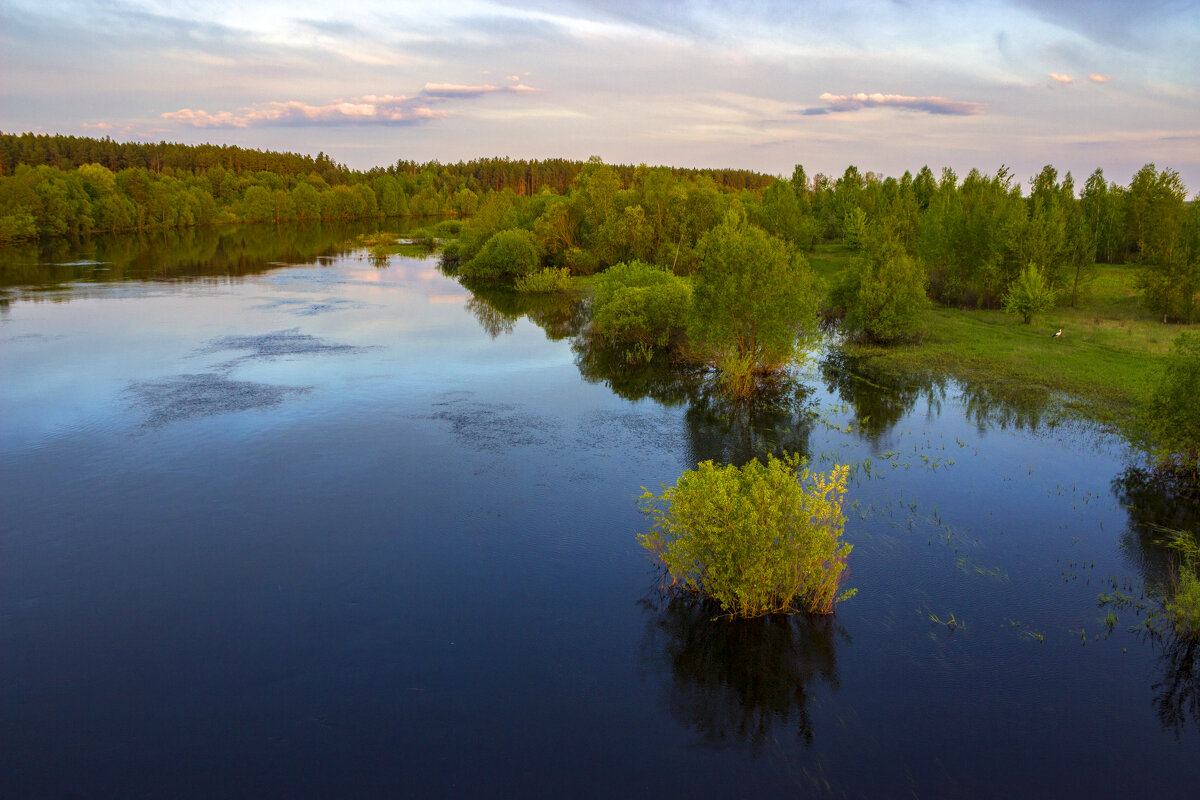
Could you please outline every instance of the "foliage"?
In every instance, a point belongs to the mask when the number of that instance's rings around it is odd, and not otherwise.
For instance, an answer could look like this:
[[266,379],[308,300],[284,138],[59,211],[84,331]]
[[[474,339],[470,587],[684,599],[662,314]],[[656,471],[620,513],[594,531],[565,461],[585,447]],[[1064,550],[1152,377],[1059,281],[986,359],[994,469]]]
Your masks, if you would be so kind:
[[1058,295],[1050,286],[1041,270],[1033,264],[1029,264],[1010,285],[1003,299],[1004,310],[1008,313],[1019,315],[1025,324],[1030,324],[1035,314],[1049,310],[1054,307]]
[[1177,635],[1183,638],[1200,638],[1200,577],[1197,576],[1194,558],[1190,563],[1181,568],[1177,585],[1171,598],[1166,602],[1165,609]]
[[1172,562],[1169,584],[1161,588],[1162,613],[1177,637],[1181,639],[1200,639],[1200,543],[1191,532],[1166,528],[1158,529],[1167,535],[1166,540],[1160,540],[1175,556]]
[[531,232],[521,229],[506,229],[496,233],[489,238],[477,255],[459,267],[460,274],[470,278],[499,279],[522,277],[529,275],[539,267],[541,260],[540,243]]
[[595,293],[592,322],[593,330],[607,342],[640,343],[647,346],[664,347],[676,333],[686,326],[692,304],[692,290],[686,281],[663,269],[638,261],[616,264],[594,278]]
[[1168,356],[1163,376],[1147,407],[1147,426],[1154,437],[1162,463],[1186,474],[1190,473],[1200,484],[1200,334],[1183,333],[1175,340],[1173,349]]
[[535,272],[523,277],[518,278],[514,284],[517,291],[527,293],[547,293],[564,291],[570,288],[571,284],[570,270],[565,268],[545,268],[539,272]]
[[700,266],[694,278],[694,311],[689,333],[695,342],[711,351],[718,358],[731,351],[740,359],[748,359],[760,373],[778,370],[794,357],[798,337],[815,330],[817,298],[813,276],[802,256],[794,255],[789,245],[747,222],[744,215],[735,209],[726,216],[725,221],[707,233],[700,242]]
[[887,231],[872,229],[863,238],[864,251],[853,268],[846,272],[834,292],[834,302],[845,314],[844,324],[847,331],[866,341],[887,344],[915,338],[921,317],[929,305],[926,293],[926,275],[924,269],[909,256],[899,241]]
[[852,546],[841,540],[845,519],[841,511],[849,468],[840,465],[826,475],[801,470],[802,458],[786,454],[781,460],[769,455],[766,465],[754,459],[739,467],[704,461],[681,475],[675,486],[666,488],[660,497],[646,490],[640,498],[641,509],[653,519],[651,532],[640,536],[640,542],[665,566],[673,585],[716,601],[725,612],[735,617],[753,617],[775,613],[832,613],[835,603],[852,595],[853,590],[837,594]]
[[1126,197],[1126,234],[1136,246],[1136,259],[1142,266],[1140,280],[1147,306],[1166,322],[1171,319],[1190,323],[1196,308],[1196,296],[1200,289],[1200,250],[1191,240],[1199,233],[1195,230],[1200,224],[1200,214],[1194,204],[1190,216],[1186,204],[1186,191],[1177,172],[1167,169],[1158,172],[1153,164],[1147,164],[1134,176]]

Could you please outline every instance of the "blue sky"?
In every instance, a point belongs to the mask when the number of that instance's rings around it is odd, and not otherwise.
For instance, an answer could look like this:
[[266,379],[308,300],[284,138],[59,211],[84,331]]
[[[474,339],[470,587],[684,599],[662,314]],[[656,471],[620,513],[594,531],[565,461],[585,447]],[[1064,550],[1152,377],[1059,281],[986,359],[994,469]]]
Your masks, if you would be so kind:
[[644,2],[528,1],[518,2],[262,2],[118,0],[106,3],[6,0],[0,9],[0,129],[190,142],[207,141],[329,155],[359,169],[403,159],[453,161],[480,156],[602,158],[614,162],[748,168],[787,175],[800,162],[810,172],[840,173],[847,165],[894,176],[925,164],[993,172],[1003,163],[1026,180],[1048,162],[1082,180],[1097,166],[1122,184],[1147,161],[1177,169],[1193,194],[1200,182],[1200,1],[997,0],[993,2]]

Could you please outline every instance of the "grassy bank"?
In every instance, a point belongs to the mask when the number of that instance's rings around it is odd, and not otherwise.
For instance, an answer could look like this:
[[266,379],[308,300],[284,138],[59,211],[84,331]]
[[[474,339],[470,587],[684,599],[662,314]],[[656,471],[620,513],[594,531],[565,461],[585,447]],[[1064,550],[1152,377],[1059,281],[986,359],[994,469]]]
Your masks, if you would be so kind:
[[[936,370],[953,376],[992,379],[998,382],[1041,386],[1070,395],[1067,407],[1090,418],[1128,430],[1136,428],[1138,406],[1148,398],[1160,378],[1166,353],[1182,330],[1200,330],[1200,325],[1165,325],[1150,316],[1141,303],[1136,284],[1136,267],[1096,264],[1075,308],[1064,304],[1025,325],[1017,317],[998,311],[967,310],[935,307],[926,314],[924,335],[918,344],[883,348],[856,344],[847,345],[849,354],[868,357],[885,367],[907,370]],[[853,260],[853,253],[840,246],[821,246],[809,259],[827,289]],[[1057,339],[1052,335],[1061,328],[1064,334]]]

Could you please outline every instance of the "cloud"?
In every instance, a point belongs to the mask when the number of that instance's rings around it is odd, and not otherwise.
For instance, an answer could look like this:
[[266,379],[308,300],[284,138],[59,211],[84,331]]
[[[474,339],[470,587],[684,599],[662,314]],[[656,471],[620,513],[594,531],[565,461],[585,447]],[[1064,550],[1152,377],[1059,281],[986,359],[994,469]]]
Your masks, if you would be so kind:
[[107,131],[112,130],[114,126],[111,124],[106,122],[88,123],[81,123],[81,127],[85,130]]
[[851,112],[873,107],[891,107],[939,115],[967,116],[981,114],[986,108],[985,104],[977,102],[953,100],[936,96],[913,96],[877,93],[859,93],[847,95],[835,95],[827,92],[818,97],[830,106],[804,109],[800,113],[804,115],[821,115],[839,112]]
[[1092,81],[1098,83],[1105,83],[1111,80],[1111,76],[1097,73],[1092,73],[1087,77]]
[[1073,83],[1074,79],[1071,76],[1059,73],[1051,72],[1047,75],[1057,82],[1068,84]]
[[398,125],[415,124],[448,117],[448,111],[433,106],[452,100],[475,98],[494,93],[519,93],[536,92],[536,88],[521,84],[499,87],[489,85],[470,85],[430,82],[416,96],[396,95],[369,95],[317,105],[296,101],[267,101],[233,111],[220,111],[213,113],[200,109],[183,108],[176,111],[161,113],[161,118],[198,128],[231,128],[339,125]]

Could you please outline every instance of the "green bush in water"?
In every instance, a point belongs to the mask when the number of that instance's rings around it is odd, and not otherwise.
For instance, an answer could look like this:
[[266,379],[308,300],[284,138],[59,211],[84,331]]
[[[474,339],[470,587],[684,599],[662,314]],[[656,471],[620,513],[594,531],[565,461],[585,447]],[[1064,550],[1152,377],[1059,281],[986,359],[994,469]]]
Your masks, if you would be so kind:
[[545,268],[545,269],[517,279],[514,285],[517,291],[525,293],[550,293],[564,291],[571,287],[571,279],[570,270],[566,268]]
[[1186,531],[1170,531],[1170,538],[1165,544],[1179,555],[1171,583],[1165,589],[1163,606],[1167,617],[1176,635],[1184,639],[1200,638],[1200,544],[1194,536]]
[[459,270],[462,275],[471,278],[498,279],[512,279],[529,275],[541,266],[541,245],[531,232],[523,229],[506,229],[496,233],[487,240],[478,254],[461,265]]
[[642,545],[652,552],[668,572],[672,585],[714,600],[730,616],[747,618],[776,613],[832,613],[837,602],[853,595],[855,590],[838,592],[852,545],[841,540],[845,521],[842,508],[848,474],[847,466],[837,466],[828,474],[809,474],[798,455],[786,455],[781,459],[770,456],[765,464],[754,459],[741,467],[704,462],[682,474],[675,485],[657,496],[646,490],[639,499],[642,510],[653,519],[652,531],[639,537]]

